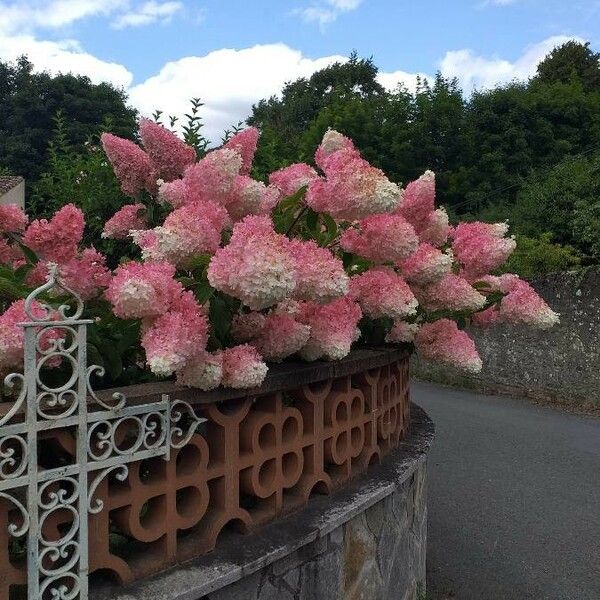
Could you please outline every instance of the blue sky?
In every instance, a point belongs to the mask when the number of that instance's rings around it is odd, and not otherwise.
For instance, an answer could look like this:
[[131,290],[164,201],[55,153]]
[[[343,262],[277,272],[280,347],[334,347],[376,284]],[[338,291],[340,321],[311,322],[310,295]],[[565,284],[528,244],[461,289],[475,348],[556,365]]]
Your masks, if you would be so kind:
[[11,59],[26,52],[39,70],[83,72],[95,81],[108,80],[129,90],[132,103],[146,114],[158,106],[170,113],[180,113],[191,96],[201,96],[206,102],[204,115],[213,138],[227,125],[246,116],[252,103],[265,95],[277,93],[284,82],[346,57],[354,48],[361,56],[372,56],[381,70],[381,82],[392,88],[399,80],[411,88],[417,74],[433,75],[437,70],[460,79],[466,92],[531,75],[542,56],[556,44],[569,38],[588,40],[597,48],[600,43],[600,0],[418,0],[17,0],[0,0],[0,58]]

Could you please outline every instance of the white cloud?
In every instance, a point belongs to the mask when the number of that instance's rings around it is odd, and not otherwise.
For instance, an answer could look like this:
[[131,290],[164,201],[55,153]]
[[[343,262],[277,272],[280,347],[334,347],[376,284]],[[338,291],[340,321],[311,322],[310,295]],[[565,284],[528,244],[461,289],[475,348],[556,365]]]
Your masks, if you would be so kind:
[[116,11],[126,8],[129,4],[129,0],[21,0],[12,3],[0,2],[0,32],[22,33],[42,28],[57,28],[65,26],[87,17],[102,15],[106,16]]
[[411,73],[400,70],[392,72],[379,72],[377,76],[377,80],[386,90],[395,91],[400,84],[406,87],[410,93],[414,93],[417,88],[417,79],[420,78],[422,80],[427,79],[431,79],[431,77],[423,73]]
[[205,123],[204,134],[214,141],[218,141],[224,129],[250,115],[252,104],[263,98],[279,94],[285,82],[306,76],[337,61],[347,61],[346,57],[335,55],[314,59],[307,58],[300,52],[281,43],[255,46],[243,49],[221,49],[202,56],[191,56],[165,64],[158,74],[129,89],[131,101],[144,115],[149,115],[156,109],[162,109],[166,114],[181,115],[188,111],[190,97],[200,97],[204,103],[201,113]]
[[46,70],[53,74],[62,73],[72,73],[86,75],[95,83],[106,81],[110,82],[119,87],[129,87],[133,79],[133,75],[127,68],[120,64],[112,62],[104,61],[84,51],[79,43],[74,40],[50,41],[41,41],[28,34],[9,36],[0,35],[0,59],[12,61],[25,53],[34,65],[36,71],[42,71]]
[[119,15],[113,23],[114,28],[121,29],[127,27],[135,27],[147,25],[157,22],[164,23],[168,23],[176,13],[183,9],[183,4],[179,1],[158,2],[151,0],[126,13]]
[[311,22],[316,22],[322,27],[336,20],[342,13],[352,11],[357,9],[363,0],[322,0],[303,8],[299,8],[293,11],[293,13],[301,16],[304,21]]
[[530,45],[514,63],[497,57],[489,58],[478,55],[469,49],[464,49],[447,52],[440,64],[440,70],[445,77],[457,77],[466,93],[471,93],[474,89],[491,88],[515,79],[524,80],[534,75],[538,64],[553,48],[570,40],[584,41],[580,38],[571,36],[559,35],[550,37],[538,43]]
[[483,4],[483,6],[493,5],[494,6],[507,6],[515,3],[519,0],[486,0]]

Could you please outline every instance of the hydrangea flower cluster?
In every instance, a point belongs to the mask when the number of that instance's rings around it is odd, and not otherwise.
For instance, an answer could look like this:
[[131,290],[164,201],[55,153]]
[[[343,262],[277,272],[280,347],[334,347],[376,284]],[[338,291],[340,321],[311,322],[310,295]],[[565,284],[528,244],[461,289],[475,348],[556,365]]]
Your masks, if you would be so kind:
[[402,278],[392,269],[384,267],[371,269],[359,275],[354,276],[351,280],[349,296],[359,303],[363,313],[374,319],[385,317],[397,319],[415,314],[418,304],[417,300],[410,288]]
[[[82,212],[73,205],[64,206],[49,220],[29,221],[18,207],[0,207],[0,262],[14,269],[22,267],[24,285],[36,286],[45,280],[49,261],[56,262],[62,282],[85,299],[104,304],[119,319],[139,321],[146,366],[158,377],[175,377],[180,384],[210,390],[220,385],[251,389],[261,385],[268,371],[268,364],[296,355],[308,361],[342,359],[362,336],[379,330],[379,343],[412,344],[422,357],[476,373],[482,365],[471,337],[456,325],[467,317],[478,327],[506,323],[546,328],[558,323],[558,317],[529,284],[510,274],[496,274],[515,246],[506,224],[463,223],[451,228],[445,209],[436,206],[435,175],[429,170],[403,189],[366,161],[348,137],[329,129],[315,153],[313,166],[300,162],[272,172],[267,183],[250,177],[260,132],[252,127],[235,134],[225,145],[198,159],[194,150],[163,126],[144,119],[139,123],[142,146],[106,133],[101,141],[124,193],[135,198],[106,222],[102,237],[133,241],[132,249],[139,257],[109,270],[104,256],[95,249],[81,247],[85,224]],[[16,301],[0,317],[0,371],[16,367],[22,361],[23,335],[17,323],[24,319],[22,301]],[[20,242],[37,255],[37,263],[21,249]]]
[[293,258],[288,249],[288,241],[286,237],[275,232],[271,220],[267,217],[249,216],[235,226],[229,244],[217,251],[210,263],[208,271],[208,280],[212,287],[239,299],[247,306],[255,310],[259,310],[271,307],[286,298],[296,287],[296,275]]
[[407,258],[415,252],[419,244],[419,239],[413,227],[401,215],[387,214],[376,214],[365,218],[358,222],[356,228],[350,228],[345,231],[340,240],[341,247],[348,252],[364,257],[375,262],[383,263],[390,262],[395,263]]
[[317,212],[324,212],[339,220],[354,221],[375,214],[390,212],[398,206],[401,196],[400,188],[388,179],[382,171],[374,167],[361,157],[351,141],[338,133],[329,131],[325,136],[315,155],[316,162],[324,171],[325,177],[312,180],[309,184],[306,196],[306,204]]
[[456,322],[449,319],[440,319],[434,322],[422,324],[415,336],[415,343],[418,353],[424,359],[449,365],[471,373],[478,373],[483,366],[473,341],[465,331],[459,330]]
[[146,228],[146,222],[144,217],[145,207],[143,203],[129,204],[124,206],[120,209],[105,223],[101,237],[115,239],[125,239],[132,230],[142,230]]
[[478,222],[462,223],[457,226],[452,234],[452,249],[457,260],[460,264],[465,277],[472,281],[491,272],[501,266],[515,249],[516,243],[514,239],[505,237],[508,231],[508,224],[504,223],[494,224],[489,224]]
[[[0,373],[5,374],[22,366],[25,339],[24,330],[19,324],[31,320],[25,311],[25,299],[20,299],[13,302],[0,317]],[[43,351],[49,347],[52,341],[64,337],[64,332],[54,328],[48,328],[43,332],[40,342],[40,347]],[[38,301],[33,301],[30,308],[31,313],[36,319],[45,317],[45,311]],[[58,367],[61,361],[60,357],[54,357],[46,361],[46,366],[53,368]]]
[[270,174],[269,179],[269,183],[280,191],[281,197],[285,197],[290,196],[298,192],[301,188],[309,185],[312,180],[319,178],[315,169],[306,163],[296,163],[278,170]]

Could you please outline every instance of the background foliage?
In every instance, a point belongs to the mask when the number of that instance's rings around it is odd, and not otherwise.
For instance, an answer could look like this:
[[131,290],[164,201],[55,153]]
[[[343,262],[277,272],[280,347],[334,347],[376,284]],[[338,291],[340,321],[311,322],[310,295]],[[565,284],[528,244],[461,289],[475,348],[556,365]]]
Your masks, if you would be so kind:
[[[463,219],[509,220],[522,245],[508,266],[523,276],[600,262],[600,56],[586,44],[569,42],[551,52],[538,66],[537,74],[528,82],[515,82],[466,97],[457,81],[437,75],[432,82],[420,81],[414,94],[402,87],[387,92],[377,81],[378,71],[372,60],[352,55],[348,62],[331,66],[287,84],[280,95],[257,102],[248,121],[263,131],[252,175],[260,179],[281,166],[300,161],[310,161],[322,135],[330,126],[349,136],[369,161],[383,169],[394,181],[407,183],[429,168],[436,172],[439,200],[453,216]],[[31,217],[46,216],[69,201],[84,209],[89,225],[86,239],[108,254],[112,264],[130,251],[126,244],[100,240],[101,224],[126,202],[98,144],[98,134],[103,130],[134,139],[137,113],[127,106],[125,93],[107,84],[93,85],[86,77],[37,75],[25,57],[14,64],[0,63],[0,170],[27,177],[29,210]],[[210,145],[202,133],[199,99],[193,99],[189,113],[182,117],[154,114],[164,125],[180,128],[201,157]],[[224,134],[226,138],[238,129],[239,124]]]

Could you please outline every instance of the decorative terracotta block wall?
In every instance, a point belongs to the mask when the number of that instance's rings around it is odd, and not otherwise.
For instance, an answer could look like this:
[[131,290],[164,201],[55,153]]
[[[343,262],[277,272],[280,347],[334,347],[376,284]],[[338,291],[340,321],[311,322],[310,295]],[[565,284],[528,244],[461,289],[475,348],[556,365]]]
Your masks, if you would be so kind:
[[[131,464],[128,478],[122,482],[113,478],[102,483],[97,495],[105,504],[105,509],[97,515],[90,515],[90,570],[112,576],[124,583],[150,575],[180,562],[210,552],[218,543],[218,536],[225,529],[233,528],[242,532],[248,532],[277,517],[303,506],[313,494],[328,494],[379,460],[403,439],[409,424],[408,357],[397,358],[382,366],[308,384],[296,389],[259,391],[255,395],[213,403],[204,400],[193,408],[207,420],[184,448],[173,452],[169,462],[158,458]],[[11,599],[25,581],[24,548],[10,541],[7,530],[9,505],[0,498],[0,599]],[[68,430],[54,431],[41,455],[54,467],[62,456],[74,453],[73,438]],[[69,524],[69,515],[58,514],[44,526],[57,537]],[[118,432],[126,444],[127,430]]]

